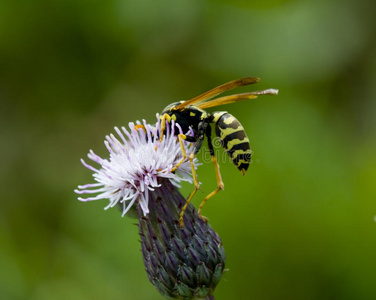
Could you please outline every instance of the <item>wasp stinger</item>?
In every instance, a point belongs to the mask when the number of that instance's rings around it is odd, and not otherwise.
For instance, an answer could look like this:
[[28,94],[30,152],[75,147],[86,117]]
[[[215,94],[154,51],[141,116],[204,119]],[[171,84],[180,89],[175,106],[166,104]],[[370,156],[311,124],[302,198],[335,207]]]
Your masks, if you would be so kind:
[[[183,218],[186,208],[199,188],[199,183],[193,162],[194,157],[199,151],[202,145],[204,138],[207,137],[209,151],[215,168],[217,183],[217,189],[204,198],[199,207],[198,213],[201,218],[207,219],[201,215],[201,211],[207,200],[222,190],[224,186],[219,169],[219,165],[216,159],[211,138],[211,128],[210,124],[214,124],[217,137],[219,138],[222,146],[238,169],[245,175],[251,160],[251,150],[248,138],[243,127],[235,117],[224,111],[220,111],[209,114],[204,109],[248,99],[254,99],[261,95],[274,95],[278,94],[278,90],[274,89],[270,89],[233,95],[212,99],[216,96],[226,91],[242,86],[253,84],[258,82],[260,78],[252,77],[248,77],[228,82],[196,97],[186,101],[181,101],[170,104],[161,112],[161,132],[163,133],[166,125],[166,121],[170,123],[172,119],[180,126],[183,132],[187,132],[191,126],[194,133],[193,137],[182,134],[177,134],[181,147],[183,158],[170,172],[174,172],[187,158],[186,152],[183,144],[183,140],[194,143],[194,150],[188,158],[190,162],[191,166],[194,183],[194,189],[183,207],[179,217],[180,227],[184,226]],[[160,140],[164,139],[162,134]]]

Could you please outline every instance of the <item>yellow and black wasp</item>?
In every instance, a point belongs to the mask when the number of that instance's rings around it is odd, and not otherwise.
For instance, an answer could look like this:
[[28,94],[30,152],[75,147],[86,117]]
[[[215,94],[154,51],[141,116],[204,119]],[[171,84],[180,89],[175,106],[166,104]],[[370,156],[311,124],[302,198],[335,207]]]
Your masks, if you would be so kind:
[[[193,137],[182,134],[178,134],[178,138],[180,143],[183,156],[182,160],[170,171],[174,172],[188,157],[191,166],[194,183],[194,191],[191,193],[181,211],[179,218],[180,226],[184,227],[183,216],[186,208],[199,188],[199,183],[193,162],[194,157],[199,151],[202,145],[204,138],[207,137],[209,151],[215,168],[217,183],[217,189],[204,198],[199,207],[198,213],[201,218],[207,219],[201,215],[201,210],[207,200],[224,188],[224,186],[219,169],[219,165],[216,159],[211,138],[211,128],[210,124],[214,124],[216,134],[220,141],[222,146],[238,169],[245,175],[251,161],[251,150],[248,138],[243,127],[235,117],[224,111],[219,111],[209,114],[204,109],[248,99],[254,99],[261,95],[275,95],[279,90],[271,89],[227,96],[214,99],[213,98],[226,91],[242,86],[258,83],[259,79],[254,76],[231,81],[217,87],[189,100],[176,102],[169,105],[163,110],[160,116],[161,120],[161,129],[162,135],[160,139],[163,140],[163,132],[165,131],[166,121],[170,123],[173,119],[181,128],[183,132],[187,132],[191,127],[194,133]],[[194,144],[192,153],[187,157],[183,143],[183,139]]]

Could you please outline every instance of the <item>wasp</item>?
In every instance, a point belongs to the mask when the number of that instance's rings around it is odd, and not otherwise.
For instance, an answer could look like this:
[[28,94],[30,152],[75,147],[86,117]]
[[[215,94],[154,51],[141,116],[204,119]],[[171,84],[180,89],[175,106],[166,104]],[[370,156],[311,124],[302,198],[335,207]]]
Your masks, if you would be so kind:
[[[159,140],[162,141],[167,122],[170,123],[173,119],[181,128],[182,132],[186,132],[191,128],[194,133],[192,137],[184,134],[176,134],[180,143],[183,158],[179,163],[171,169],[172,173],[188,158],[190,162],[194,184],[194,190],[187,199],[183,207],[179,216],[180,227],[184,226],[183,218],[186,208],[199,188],[199,183],[193,162],[193,160],[199,151],[206,136],[207,139],[209,152],[211,156],[211,160],[215,168],[217,183],[217,189],[204,198],[199,207],[198,213],[200,218],[207,219],[201,215],[202,208],[206,202],[224,188],[224,184],[222,180],[217,160],[215,156],[211,136],[211,124],[214,124],[216,134],[220,141],[222,146],[229,156],[232,161],[244,176],[251,162],[251,149],[249,140],[243,127],[237,119],[226,111],[218,111],[211,113],[206,112],[205,109],[249,99],[254,99],[261,95],[275,95],[279,91],[275,89],[270,89],[226,96],[221,97],[214,99],[213,98],[226,91],[242,86],[253,84],[258,82],[260,78],[254,77],[247,77],[228,82],[210,90],[200,95],[189,100],[175,102],[167,106],[162,112],[160,116],[161,120],[161,129],[162,135]],[[183,142],[183,140],[194,143],[193,150],[191,154],[187,157]]]

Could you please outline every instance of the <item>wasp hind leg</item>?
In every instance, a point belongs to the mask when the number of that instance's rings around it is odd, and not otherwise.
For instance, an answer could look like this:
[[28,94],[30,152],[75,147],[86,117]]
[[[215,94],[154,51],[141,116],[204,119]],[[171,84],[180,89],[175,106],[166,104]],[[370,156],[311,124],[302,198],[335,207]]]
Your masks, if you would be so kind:
[[205,219],[203,220],[208,221],[207,217],[202,216],[201,213],[203,207],[207,201],[209,199],[215,195],[220,191],[224,189],[224,184],[222,180],[219,168],[220,168],[214,153],[213,145],[211,139],[211,133],[210,128],[206,131],[206,135],[208,140],[208,146],[211,157],[211,161],[212,161],[215,167],[216,176],[217,184],[217,189],[215,190],[207,196],[206,196],[202,202],[199,207],[198,213],[200,218]]

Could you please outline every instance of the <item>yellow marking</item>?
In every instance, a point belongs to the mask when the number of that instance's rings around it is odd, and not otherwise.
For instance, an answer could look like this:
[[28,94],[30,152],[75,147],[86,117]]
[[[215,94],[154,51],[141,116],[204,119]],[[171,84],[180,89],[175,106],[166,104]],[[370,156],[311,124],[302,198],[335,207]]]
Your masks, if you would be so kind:
[[214,123],[218,122],[219,118],[225,114],[228,113],[224,111],[222,112],[217,112],[212,114],[213,118],[213,123]]
[[234,121],[237,121],[235,117],[231,116],[230,116],[224,120],[224,123],[228,125],[232,124]]
[[201,113],[201,120],[205,119],[207,116],[207,114],[204,110],[198,109]]
[[249,142],[249,140],[246,136],[243,140],[237,139],[235,139],[228,141],[226,150],[229,151],[233,146],[244,143]]
[[245,164],[249,164],[250,162],[251,161],[246,161],[243,159],[239,160],[237,167],[238,166],[239,167],[242,163]]
[[220,131],[220,135],[221,139],[223,139],[227,136],[233,133],[241,131],[244,131],[244,128],[241,126],[239,126],[239,127],[235,129],[233,128],[224,128],[226,129],[219,128],[221,132]]
[[243,154],[252,154],[251,149],[249,149],[245,151],[241,149],[237,149],[239,150],[235,150],[232,154],[232,159],[235,159],[238,155]]
[[193,117],[197,114],[193,112],[190,112],[190,116]]

